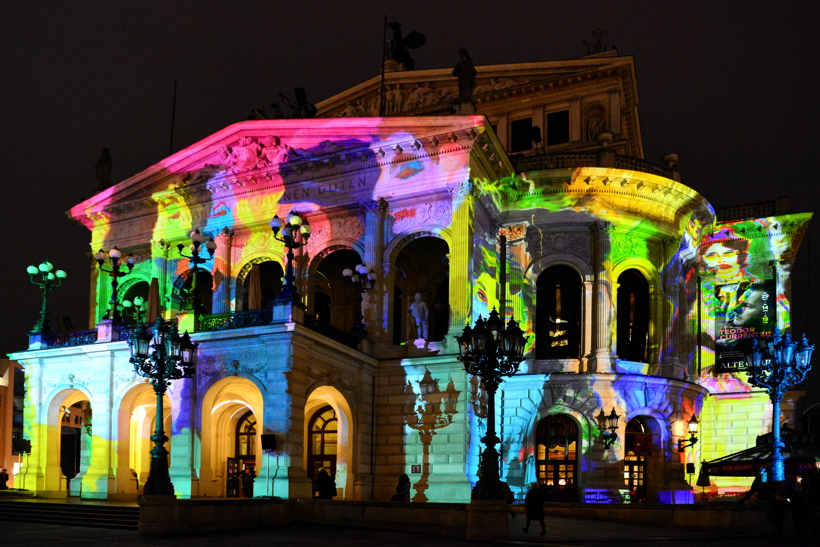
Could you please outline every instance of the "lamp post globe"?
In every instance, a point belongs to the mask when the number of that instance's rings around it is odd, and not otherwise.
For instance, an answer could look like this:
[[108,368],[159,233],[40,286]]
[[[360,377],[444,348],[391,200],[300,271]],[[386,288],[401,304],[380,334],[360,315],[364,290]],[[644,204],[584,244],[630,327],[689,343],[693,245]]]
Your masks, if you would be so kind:
[[38,266],[31,265],[26,268],[28,274],[31,282],[40,288],[42,292],[42,300],[39,318],[32,330],[31,334],[42,336],[54,332],[48,319],[48,300],[50,291],[60,286],[67,275],[63,270],[52,271],[54,266],[48,261],[44,261]]
[[295,277],[293,264],[294,258],[293,250],[307,245],[312,231],[307,218],[295,211],[291,211],[286,215],[285,223],[276,215],[269,221],[275,240],[282,242],[287,250],[286,259],[286,266],[283,286],[278,296],[281,299],[291,299],[294,304],[302,305],[298,290],[294,283]]

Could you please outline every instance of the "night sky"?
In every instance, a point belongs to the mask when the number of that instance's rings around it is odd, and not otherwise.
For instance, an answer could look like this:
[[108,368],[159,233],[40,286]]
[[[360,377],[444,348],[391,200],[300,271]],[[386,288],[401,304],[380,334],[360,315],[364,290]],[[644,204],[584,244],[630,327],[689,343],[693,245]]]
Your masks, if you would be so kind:
[[[608,42],[636,61],[645,156],[656,163],[665,151],[679,152],[683,183],[703,194],[716,208],[770,200],[780,195],[791,195],[794,212],[818,211],[819,201],[815,169],[820,143],[818,2],[695,1],[557,2],[418,1],[395,3],[357,1],[343,2],[301,0],[297,2],[185,1],[163,2],[0,2],[0,137],[2,164],[4,259],[0,263],[3,294],[0,318],[0,353],[24,349],[41,304],[39,290],[29,282],[25,267],[47,259],[69,274],[65,284],[52,292],[51,317],[70,316],[76,328],[85,328],[88,315],[90,232],[64,215],[69,208],[92,195],[96,184],[94,165],[103,146],[112,150],[114,182],[126,179],[169,155],[173,84],[179,82],[173,152],[182,149],[233,122],[244,119],[253,107],[268,105],[281,91],[291,96],[294,87],[305,87],[310,102],[318,102],[380,73],[383,16],[427,35],[427,45],[414,52],[417,69],[446,68],[456,65],[458,48],[466,47],[477,65],[544,61],[579,57],[594,28],[606,29]],[[816,274],[819,218],[815,222],[798,255],[793,284],[793,322],[796,332],[807,331],[811,341],[820,341],[820,327],[809,324],[810,310],[820,307],[820,290],[809,284]]]

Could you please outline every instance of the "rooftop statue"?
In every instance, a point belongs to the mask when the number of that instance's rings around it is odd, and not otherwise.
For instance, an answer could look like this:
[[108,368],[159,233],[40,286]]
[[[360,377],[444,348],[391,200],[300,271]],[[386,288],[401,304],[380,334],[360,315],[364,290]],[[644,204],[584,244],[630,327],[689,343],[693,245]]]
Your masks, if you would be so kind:
[[422,46],[426,43],[426,36],[412,30],[408,35],[403,37],[400,23],[392,22],[387,25],[393,32],[393,36],[388,40],[387,47],[387,59],[392,60],[401,65],[407,70],[414,70],[415,66],[415,61],[409,54],[408,49],[416,49]]
[[453,70],[452,75],[458,77],[458,87],[459,93],[457,102],[468,102],[471,98],[475,89],[475,83],[477,72],[471,59],[466,49],[463,48],[458,51],[460,60]]
[[280,101],[292,111],[290,116],[284,116],[282,117],[295,118],[311,118],[315,117],[317,110],[316,106],[308,102],[307,101],[305,92],[303,88],[295,88],[294,91],[296,99],[296,103],[291,102],[287,96],[280,92]]

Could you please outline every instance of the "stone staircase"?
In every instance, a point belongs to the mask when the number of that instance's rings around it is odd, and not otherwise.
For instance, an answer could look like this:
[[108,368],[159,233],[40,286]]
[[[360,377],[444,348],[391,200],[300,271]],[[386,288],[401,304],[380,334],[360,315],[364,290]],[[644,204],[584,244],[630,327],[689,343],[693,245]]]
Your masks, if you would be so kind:
[[137,531],[139,522],[139,507],[127,505],[116,505],[91,502],[59,502],[0,500],[0,521],[7,521],[63,525],[113,529],[132,530]]

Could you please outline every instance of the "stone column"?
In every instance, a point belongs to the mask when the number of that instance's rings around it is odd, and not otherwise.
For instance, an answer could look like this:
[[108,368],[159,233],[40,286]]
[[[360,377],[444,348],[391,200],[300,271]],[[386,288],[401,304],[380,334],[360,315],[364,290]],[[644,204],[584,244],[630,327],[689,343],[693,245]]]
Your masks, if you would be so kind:
[[612,223],[602,222],[594,222],[590,228],[593,242],[594,299],[593,306],[593,352],[590,358],[590,367],[592,371],[599,373],[610,373],[614,371],[614,357],[611,349],[612,309],[613,311],[611,272],[611,235],[613,228]]
[[230,291],[233,280],[231,273],[232,251],[232,244],[234,233],[231,229],[226,227],[214,238],[217,245],[214,259],[213,268],[214,283],[217,289],[213,292],[212,308],[213,314],[227,313],[231,312]]
[[473,277],[472,259],[473,241],[473,216],[474,207],[473,198],[471,194],[472,184],[469,180],[464,180],[459,184],[449,187],[452,198],[452,246],[450,250],[450,275],[449,296],[451,313],[448,339],[461,335],[465,325],[471,322],[471,312]]
[[[157,278],[158,282],[160,308],[167,310],[168,306],[168,298],[170,294],[170,289],[168,285],[169,278],[168,269],[168,256],[170,244],[162,239],[150,241],[152,261],[152,278]],[[166,318],[168,314],[163,314]]]
[[662,301],[660,307],[662,312],[660,325],[668,325],[664,331],[660,343],[662,353],[659,357],[661,368],[660,375],[669,378],[683,379],[685,367],[680,360],[682,321],[685,321],[685,316],[675,316],[675,310],[683,310],[679,280],[680,274],[680,264],[676,256],[680,243],[678,239],[670,237],[662,239],[662,262],[664,266],[661,276],[661,290],[658,296]]
[[167,392],[171,410],[171,430],[165,433],[171,438],[169,472],[170,478],[178,497],[186,499],[199,495],[199,478],[194,467],[195,448],[197,436],[195,419],[196,393],[196,380],[192,378],[184,378],[173,381],[172,389]]
[[385,220],[389,208],[386,200],[379,198],[379,200],[370,200],[362,204],[365,214],[365,230],[364,241],[365,247],[363,262],[373,268],[377,278],[374,289],[363,294],[363,300],[362,304],[364,319],[370,339],[384,342],[387,337],[387,322],[383,312],[387,287],[385,280],[386,273],[381,264],[383,258],[385,235]]

